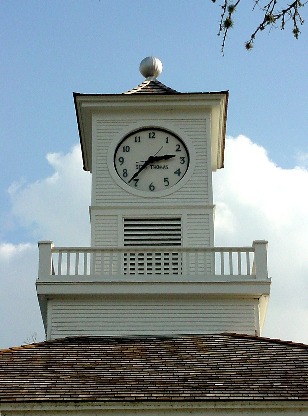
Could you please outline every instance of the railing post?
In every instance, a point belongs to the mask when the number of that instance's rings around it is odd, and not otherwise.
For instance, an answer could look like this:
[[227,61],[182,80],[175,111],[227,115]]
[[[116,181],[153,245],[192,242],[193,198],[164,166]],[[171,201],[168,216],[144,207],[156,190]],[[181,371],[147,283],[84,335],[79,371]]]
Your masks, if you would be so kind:
[[38,274],[38,278],[49,276],[52,274],[52,257],[51,250],[53,246],[53,242],[51,241],[40,241],[38,242],[39,252],[39,263]]
[[262,280],[268,277],[267,262],[267,246],[268,242],[264,240],[255,240],[254,242],[253,240],[254,256],[254,267],[257,281],[258,279]]

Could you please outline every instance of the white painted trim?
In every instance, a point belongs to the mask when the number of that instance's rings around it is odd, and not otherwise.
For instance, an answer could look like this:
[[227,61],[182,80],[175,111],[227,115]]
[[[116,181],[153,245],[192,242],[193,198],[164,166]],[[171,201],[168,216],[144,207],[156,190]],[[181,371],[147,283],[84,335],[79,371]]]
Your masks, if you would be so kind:
[[45,302],[47,303],[46,314],[47,312],[46,322],[47,320],[46,331],[46,339],[49,340],[51,339],[52,333],[51,334],[52,328],[52,324],[53,306],[53,301],[50,299],[48,299],[48,294],[45,298]]
[[208,114],[212,113],[212,124],[217,126],[211,137],[212,145],[212,170],[223,167],[224,139],[223,135],[225,134],[224,127],[226,120],[226,115],[228,96],[228,92],[222,91],[223,92],[201,93],[190,93],[163,95],[155,94],[150,95],[134,94],[127,95],[123,94],[91,95],[75,95],[75,104],[78,122],[80,129],[80,138],[84,154],[84,162],[87,169],[92,171],[91,160],[91,156],[88,149],[91,145],[91,124],[92,120],[91,115],[99,112],[105,114],[120,111],[142,110],[151,113],[151,111],[200,111]]
[[[126,212],[134,212],[139,211],[143,213],[135,215],[142,215],[145,213],[145,209],[138,204],[131,204],[128,211],[126,205],[107,205],[101,206],[93,205],[89,207],[91,212],[98,211],[106,211],[113,214],[117,213],[118,214],[122,214],[124,209]],[[187,213],[188,205],[186,204],[173,205],[169,204],[171,205],[157,206],[151,208],[151,213],[157,213],[157,215],[161,215],[166,212],[166,210],[172,209],[172,212],[176,215],[181,215],[183,212],[183,208]],[[213,208],[215,208],[215,205],[201,204],[189,205],[189,213],[210,213]]]
[[231,296],[260,298],[263,295],[268,295],[270,290],[270,282],[250,281],[244,278],[229,282],[215,277],[215,281],[203,280],[196,278],[191,280],[186,276],[180,280],[171,277],[166,274],[165,281],[155,278],[147,281],[129,276],[125,281],[125,276],[116,277],[108,281],[83,279],[79,277],[78,281],[61,276],[57,279],[52,277],[49,281],[42,281],[37,283],[37,290],[39,295],[77,295],[81,296],[88,295],[137,295],[155,295],[153,294],[165,295],[194,296],[208,295],[213,296]]

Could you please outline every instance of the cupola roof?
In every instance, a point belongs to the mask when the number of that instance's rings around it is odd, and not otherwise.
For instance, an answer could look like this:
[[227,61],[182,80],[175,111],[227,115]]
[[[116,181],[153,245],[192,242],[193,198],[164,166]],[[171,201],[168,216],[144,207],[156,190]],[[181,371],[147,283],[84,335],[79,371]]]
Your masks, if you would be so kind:
[[142,94],[179,94],[181,93],[177,91],[169,87],[168,87],[159,81],[155,79],[149,79],[151,80],[146,80],[140,84],[136,87],[124,93],[125,94],[137,94],[135,93]]
[[88,401],[185,401],[200,400],[204,401],[223,400],[308,400],[308,345],[235,334],[218,334],[216,335],[191,335],[167,337],[160,336],[112,337],[88,337],[66,338],[18,347],[0,351],[0,402],[75,401],[81,402]]

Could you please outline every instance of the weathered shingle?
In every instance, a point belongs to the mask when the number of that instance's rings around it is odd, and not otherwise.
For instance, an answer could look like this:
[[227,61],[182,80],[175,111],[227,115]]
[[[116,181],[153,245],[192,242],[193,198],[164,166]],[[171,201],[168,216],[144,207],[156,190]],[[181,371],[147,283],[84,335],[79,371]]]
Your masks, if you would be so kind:
[[125,94],[137,94],[135,93],[142,94],[180,94],[179,92],[169,87],[168,87],[159,81],[157,80],[146,80],[140,84],[136,87],[124,93]]
[[90,337],[68,338],[13,348],[0,351],[0,402],[43,401],[139,401],[158,400],[162,401],[209,400],[308,400],[308,346],[275,340],[231,334],[218,335],[159,337],[132,337],[126,338]]

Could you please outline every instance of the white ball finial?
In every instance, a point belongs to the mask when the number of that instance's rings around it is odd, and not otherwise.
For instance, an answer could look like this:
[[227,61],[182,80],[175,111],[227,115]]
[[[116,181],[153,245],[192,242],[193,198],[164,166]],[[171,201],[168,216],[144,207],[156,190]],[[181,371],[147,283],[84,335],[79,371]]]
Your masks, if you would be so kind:
[[145,57],[141,62],[139,68],[141,74],[147,79],[155,79],[161,74],[163,67],[162,63],[158,58],[152,57]]

